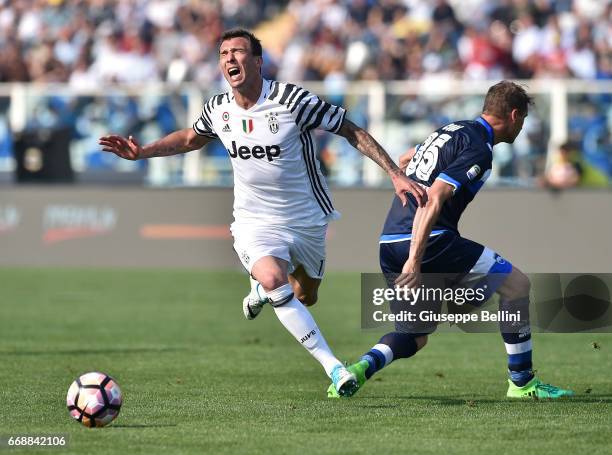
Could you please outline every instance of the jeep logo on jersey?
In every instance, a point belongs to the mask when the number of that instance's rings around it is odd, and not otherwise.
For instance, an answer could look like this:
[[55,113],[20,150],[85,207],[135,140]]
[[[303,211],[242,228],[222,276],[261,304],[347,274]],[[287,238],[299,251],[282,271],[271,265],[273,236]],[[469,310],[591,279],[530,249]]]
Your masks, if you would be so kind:
[[277,118],[276,113],[269,113],[271,114],[265,116],[268,118],[268,124],[270,131],[274,134],[276,134],[279,130],[279,123]]
[[252,132],[254,128],[252,119],[242,119],[242,127],[244,132],[248,134]]
[[246,160],[252,157],[256,159],[262,159],[265,157],[270,162],[280,155],[281,149],[279,145],[265,146],[265,147],[257,145],[252,148],[245,146],[237,146],[236,142],[232,140],[232,150],[227,149],[231,158],[240,158]]

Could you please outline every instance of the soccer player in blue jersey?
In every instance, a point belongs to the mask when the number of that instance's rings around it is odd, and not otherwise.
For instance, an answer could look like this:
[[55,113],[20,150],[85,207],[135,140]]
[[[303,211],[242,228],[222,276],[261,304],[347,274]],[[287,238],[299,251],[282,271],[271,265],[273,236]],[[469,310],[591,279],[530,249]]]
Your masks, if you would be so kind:
[[[380,241],[380,265],[385,276],[394,275],[392,285],[417,289],[423,282],[423,274],[481,274],[486,281],[488,292],[500,294],[500,311],[522,312],[521,321],[513,326],[499,324],[508,357],[508,397],[556,398],[573,395],[572,391],[545,384],[535,377],[532,367],[532,345],[529,321],[529,303],[530,281],[519,269],[490,249],[460,236],[457,226],[462,213],[478,192],[491,172],[493,145],[502,142],[513,143],[521,130],[532,99],[520,85],[503,80],[489,89],[485,99],[482,115],[475,120],[453,122],[435,131],[418,147],[407,165],[406,173],[412,179],[427,188],[428,200],[424,207],[419,207],[413,199],[404,207],[396,196],[388,214]],[[394,332],[387,333],[356,363],[348,367],[356,376],[360,385],[394,360],[411,357],[426,345],[429,336],[435,329],[435,324],[396,322]],[[330,386],[328,397],[338,396]]]

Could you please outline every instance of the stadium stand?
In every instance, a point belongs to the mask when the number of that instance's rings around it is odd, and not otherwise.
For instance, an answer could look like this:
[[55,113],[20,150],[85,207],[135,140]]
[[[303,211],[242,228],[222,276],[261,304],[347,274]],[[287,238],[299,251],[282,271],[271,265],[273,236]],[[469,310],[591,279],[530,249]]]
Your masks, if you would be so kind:
[[[290,81],[320,81],[332,97],[353,82],[410,80],[438,84],[454,80],[543,79],[611,80],[612,76],[612,2],[591,0],[432,0],[267,0],[252,2],[245,0],[190,1],[186,0],[141,0],[130,2],[111,0],[0,0],[0,82],[62,83],[75,90],[94,90],[109,84],[138,84],[158,82],[177,89],[176,94],[149,98],[110,96],[103,100],[50,96],[41,98],[24,128],[68,128],[72,133],[73,162],[78,169],[117,169],[117,163],[96,153],[93,134],[103,130],[141,134],[144,138],[168,131],[191,120],[186,93],[177,88],[190,83],[207,91],[221,90],[223,82],[217,67],[217,40],[224,29],[241,25],[255,30],[265,46],[264,77]],[[578,144],[584,158],[608,176],[612,174],[612,152],[609,139],[610,93],[569,95],[568,139]],[[407,95],[390,97],[388,108],[389,135],[399,134],[396,126],[411,124],[416,135],[449,118],[473,113],[469,99],[463,98],[446,109],[428,99]],[[549,129],[543,111],[526,125],[526,140],[500,155],[500,177],[527,179],[543,174]],[[11,145],[7,98],[0,97],[0,170],[7,168]],[[367,96],[347,98],[342,92],[333,101],[349,103],[353,120],[365,127],[370,121]],[[331,169],[339,159],[348,164],[361,159],[347,148],[333,144],[329,150],[324,147],[323,163]],[[341,174],[332,171],[332,181],[342,185],[363,184],[363,174],[349,170]],[[227,176],[208,163],[203,172],[218,184],[227,183]],[[223,149],[210,146],[207,155],[222,157]],[[177,183],[181,178],[158,178],[157,183]],[[123,166],[122,171],[141,171],[143,165]]]

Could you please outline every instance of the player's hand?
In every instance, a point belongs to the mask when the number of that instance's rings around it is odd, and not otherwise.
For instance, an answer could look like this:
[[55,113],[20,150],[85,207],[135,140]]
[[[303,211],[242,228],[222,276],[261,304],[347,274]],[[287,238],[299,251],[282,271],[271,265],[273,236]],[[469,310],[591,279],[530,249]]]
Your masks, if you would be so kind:
[[142,155],[142,148],[133,136],[129,136],[127,139],[118,135],[111,135],[107,136],[104,136],[99,139],[99,144],[103,146],[102,151],[110,152],[120,157],[129,160],[136,160]]
[[402,173],[397,173],[392,175],[392,181],[395,189],[395,193],[401,201],[403,206],[406,206],[407,202],[407,197],[406,193],[410,193],[415,197],[417,204],[421,207],[425,206],[427,199],[427,194],[426,189]]
[[399,157],[399,167],[402,173],[405,173],[407,167],[414,156],[416,149],[417,148],[413,147],[404,154]]
[[420,266],[414,263],[409,259],[404,265],[402,269],[402,273],[396,278],[395,283],[396,286],[400,287],[417,288],[421,283],[421,277]]

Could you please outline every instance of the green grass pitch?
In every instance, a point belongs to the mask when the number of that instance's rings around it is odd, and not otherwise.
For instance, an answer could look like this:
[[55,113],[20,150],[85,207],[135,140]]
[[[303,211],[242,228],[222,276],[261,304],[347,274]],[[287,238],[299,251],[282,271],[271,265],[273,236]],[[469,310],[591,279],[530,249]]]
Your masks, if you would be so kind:
[[[609,453],[612,417],[612,353],[612,334],[534,335],[534,363],[542,380],[575,389],[579,396],[562,402],[505,400],[505,352],[498,334],[435,334],[426,349],[410,360],[397,362],[374,378],[351,400],[330,400],[324,397],[328,382],[320,366],[287,334],[268,307],[256,321],[245,321],[240,304],[249,284],[246,276],[237,272],[0,269],[0,435],[65,433],[70,437],[67,453],[239,453],[260,454],[283,453],[339,454],[400,453]],[[313,314],[339,358],[353,361],[377,340],[381,333],[359,329],[359,274],[328,273]],[[124,406],[118,419],[107,429],[87,429],[70,418],[65,406],[66,390],[76,375],[97,369],[115,377],[124,391]]]

